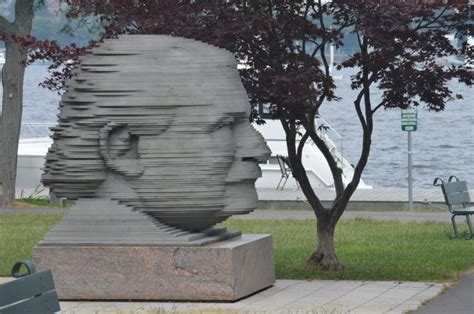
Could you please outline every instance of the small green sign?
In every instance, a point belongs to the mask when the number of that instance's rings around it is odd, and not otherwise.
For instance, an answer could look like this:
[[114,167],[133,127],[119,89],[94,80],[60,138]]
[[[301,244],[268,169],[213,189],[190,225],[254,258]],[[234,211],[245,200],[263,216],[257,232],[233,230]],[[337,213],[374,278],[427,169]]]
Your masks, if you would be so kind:
[[401,127],[403,131],[416,131],[417,129],[417,109],[402,109],[401,112]]

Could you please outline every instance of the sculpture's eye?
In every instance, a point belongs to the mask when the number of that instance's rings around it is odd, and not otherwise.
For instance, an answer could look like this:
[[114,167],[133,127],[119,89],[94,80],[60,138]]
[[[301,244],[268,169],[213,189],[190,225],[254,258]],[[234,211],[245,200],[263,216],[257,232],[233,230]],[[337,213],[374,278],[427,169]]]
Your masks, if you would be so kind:
[[259,161],[255,158],[253,157],[244,157],[243,156],[242,161],[257,162]]
[[215,126],[215,128],[210,132],[215,132],[221,129],[224,125],[223,124],[219,124]]
[[232,125],[234,122],[234,118],[230,116],[225,116],[221,118],[215,123],[213,130],[212,128],[211,132],[215,132],[223,128],[223,127]]

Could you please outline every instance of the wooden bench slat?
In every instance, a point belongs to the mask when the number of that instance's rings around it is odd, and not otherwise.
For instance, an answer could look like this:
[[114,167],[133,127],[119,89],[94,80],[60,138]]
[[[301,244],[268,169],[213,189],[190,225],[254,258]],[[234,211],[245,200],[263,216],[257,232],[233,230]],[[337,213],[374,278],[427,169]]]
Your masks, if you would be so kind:
[[462,191],[464,192],[456,193],[451,193],[446,195],[446,200],[449,206],[450,205],[456,205],[468,203],[470,202],[469,195],[467,191]]
[[455,209],[453,210],[453,214],[462,215],[474,214],[474,207],[469,207],[465,208],[461,208]]
[[[39,295],[45,292],[50,291],[55,289],[52,274],[50,270],[45,271],[36,273],[23,277],[17,279],[4,284],[0,285],[0,307],[10,304]],[[3,310],[0,311],[3,314]]]
[[29,299],[19,303],[16,303],[0,310],[1,314],[11,314],[26,313],[45,314],[49,314],[54,313],[60,311],[59,303],[57,297],[56,291],[50,291],[39,296],[31,299]]
[[467,185],[468,184],[464,181],[456,181],[452,182],[448,182],[443,184],[443,189],[445,194],[455,193],[468,190]]

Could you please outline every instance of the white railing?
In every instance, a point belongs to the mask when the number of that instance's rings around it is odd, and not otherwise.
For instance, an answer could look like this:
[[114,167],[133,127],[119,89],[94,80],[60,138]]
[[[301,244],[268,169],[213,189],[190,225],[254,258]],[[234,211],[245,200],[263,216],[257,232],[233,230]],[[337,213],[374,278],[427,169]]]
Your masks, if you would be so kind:
[[39,138],[48,137],[50,136],[52,132],[51,132],[50,128],[54,126],[55,124],[54,122],[38,123],[25,122],[21,124],[20,138],[22,139],[35,138]]
[[336,149],[342,157],[343,155],[343,137],[331,126],[327,120],[318,115],[315,118],[315,123],[316,133],[323,139],[325,134],[330,140],[335,141],[332,139],[335,139],[337,143],[335,146]]

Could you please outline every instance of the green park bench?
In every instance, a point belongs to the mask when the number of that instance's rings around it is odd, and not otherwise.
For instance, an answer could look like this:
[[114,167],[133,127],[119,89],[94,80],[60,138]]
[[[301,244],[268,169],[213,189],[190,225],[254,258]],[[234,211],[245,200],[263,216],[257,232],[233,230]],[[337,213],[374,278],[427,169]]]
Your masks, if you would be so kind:
[[435,178],[433,185],[436,186],[441,186],[444,196],[447,205],[450,213],[452,214],[451,219],[454,231],[454,237],[458,237],[458,231],[455,219],[456,216],[465,216],[469,229],[469,233],[465,237],[465,239],[473,239],[474,235],[472,224],[469,216],[474,214],[474,207],[470,206],[470,199],[468,190],[467,185],[465,181],[461,181],[455,176],[450,176],[447,182],[439,178]]
[[[24,260],[16,263],[13,267],[12,274],[16,279],[1,285],[0,286],[0,314],[7,314],[29,313],[42,314],[49,314],[54,313],[60,310],[57,294],[56,295],[52,274],[50,270],[40,272],[36,272],[35,268],[32,262],[28,260]],[[23,274],[21,271],[22,266],[26,267],[27,272]]]

